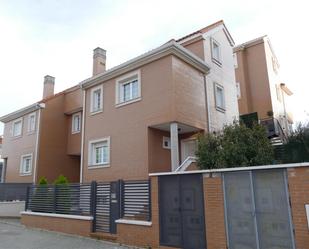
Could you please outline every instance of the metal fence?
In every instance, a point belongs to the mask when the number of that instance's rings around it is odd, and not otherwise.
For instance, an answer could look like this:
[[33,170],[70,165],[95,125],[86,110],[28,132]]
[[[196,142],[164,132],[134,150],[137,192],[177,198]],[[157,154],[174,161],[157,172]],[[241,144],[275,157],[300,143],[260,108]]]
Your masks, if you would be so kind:
[[18,200],[22,201],[26,200],[27,194],[27,187],[31,186],[31,184],[29,183],[0,183],[0,201],[11,201]]
[[150,185],[150,181],[127,181],[123,182],[122,195],[122,218],[128,219],[141,220],[147,220],[145,221],[151,220],[151,206]]
[[28,190],[28,198],[26,204],[26,210],[35,212],[56,213],[61,214],[80,215],[84,215],[86,216],[91,214],[90,209],[91,211],[91,184],[64,184],[62,185],[41,185],[31,186]]

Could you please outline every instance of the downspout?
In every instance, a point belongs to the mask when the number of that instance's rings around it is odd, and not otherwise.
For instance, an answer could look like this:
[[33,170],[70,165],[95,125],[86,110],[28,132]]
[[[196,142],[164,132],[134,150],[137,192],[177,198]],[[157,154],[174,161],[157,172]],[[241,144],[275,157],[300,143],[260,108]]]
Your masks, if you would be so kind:
[[[205,109],[207,113],[206,115],[207,117],[207,125],[208,133],[212,132],[211,131],[210,118],[211,120],[210,107],[209,98],[207,88],[207,82],[206,78],[207,74],[204,74],[204,83],[205,99],[205,103],[206,107]],[[209,71],[208,72],[209,74]]]
[[81,152],[80,169],[80,183],[84,182],[83,181],[83,169],[84,147],[84,142],[85,126],[85,118],[86,108],[85,110],[86,102],[86,94],[84,88],[83,90],[83,105],[82,124],[82,128],[81,145]]
[[40,128],[41,130],[41,110],[46,107],[44,103],[40,103],[39,105],[38,103],[39,108],[38,117],[38,124],[36,140],[35,151],[35,161],[33,173],[33,184],[35,184],[36,183],[37,169],[38,162],[39,148]]

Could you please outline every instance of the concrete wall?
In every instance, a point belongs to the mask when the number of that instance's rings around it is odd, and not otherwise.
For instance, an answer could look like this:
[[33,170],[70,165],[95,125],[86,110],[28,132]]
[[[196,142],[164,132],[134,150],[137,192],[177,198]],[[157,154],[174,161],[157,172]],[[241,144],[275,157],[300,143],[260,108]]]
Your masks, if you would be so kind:
[[25,201],[12,201],[8,202],[0,202],[0,217],[8,217],[10,218],[15,217],[19,217],[21,216],[20,212],[24,211],[25,207]]

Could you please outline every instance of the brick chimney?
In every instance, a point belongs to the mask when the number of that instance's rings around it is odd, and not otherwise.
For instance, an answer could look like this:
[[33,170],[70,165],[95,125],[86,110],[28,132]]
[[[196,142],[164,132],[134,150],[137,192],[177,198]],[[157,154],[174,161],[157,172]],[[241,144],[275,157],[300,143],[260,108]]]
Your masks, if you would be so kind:
[[106,71],[106,50],[103,49],[99,47],[97,47],[97,48],[93,50],[93,76],[97,75],[98,74]]
[[43,95],[43,99],[45,99],[46,98],[54,95],[54,91],[55,77],[49,76],[50,75],[46,75],[44,78]]

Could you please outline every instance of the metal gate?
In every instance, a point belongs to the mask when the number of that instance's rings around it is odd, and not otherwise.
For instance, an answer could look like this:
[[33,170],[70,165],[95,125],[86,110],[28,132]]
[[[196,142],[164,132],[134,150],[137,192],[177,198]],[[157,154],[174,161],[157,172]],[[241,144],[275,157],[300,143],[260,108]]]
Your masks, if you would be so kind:
[[223,173],[225,198],[225,211],[227,224],[228,248],[233,249],[295,249],[291,221],[291,215],[287,187],[286,174],[285,170],[261,170]]
[[203,185],[202,174],[192,174],[188,175],[182,175],[160,176],[159,179],[159,203],[160,225],[160,245],[189,249],[206,249],[206,243],[205,227],[204,208]]

